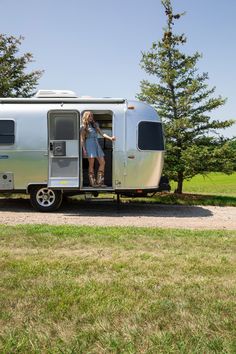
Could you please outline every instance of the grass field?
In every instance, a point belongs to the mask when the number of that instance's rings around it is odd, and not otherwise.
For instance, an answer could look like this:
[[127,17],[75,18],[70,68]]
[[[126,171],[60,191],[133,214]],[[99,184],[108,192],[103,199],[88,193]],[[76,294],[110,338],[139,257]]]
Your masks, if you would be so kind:
[[[232,196],[236,197],[236,173],[231,175],[227,175],[222,173],[210,173],[205,177],[198,175],[193,178],[189,181],[184,181],[184,189],[183,187],[185,193],[208,194],[217,195]],[[176,183],[173,182],[171,185],[173,191],[176,187]]]
[[236,231],[199,231],[135,228],[105,228],[61,226],[0,226],[0,353],[9,353],[236,353]]

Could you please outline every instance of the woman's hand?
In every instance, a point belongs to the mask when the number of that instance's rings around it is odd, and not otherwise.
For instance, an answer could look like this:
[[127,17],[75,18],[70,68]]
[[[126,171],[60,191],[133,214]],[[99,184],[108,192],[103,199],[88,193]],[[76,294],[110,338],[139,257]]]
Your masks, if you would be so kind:
[[111,141],[115,141],[116,139],[115,135],[114,137],[113,135],[112,137],[104,133],[105,134],[102,134],[103,137]]
[[87,156],[87,152],[85,148],[83,147],[82,151],[83,149],[83,157],[86,157]]

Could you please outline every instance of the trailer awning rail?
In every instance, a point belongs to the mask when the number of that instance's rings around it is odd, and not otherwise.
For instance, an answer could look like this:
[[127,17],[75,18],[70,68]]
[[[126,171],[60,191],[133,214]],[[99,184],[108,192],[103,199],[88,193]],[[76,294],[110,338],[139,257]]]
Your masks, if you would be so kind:
[[121,104],[126,102],[126,99],[122,98],[0,98],[0,103],[3,104],[34,104],[48,104],[52,103],[67,104],[79,104],[86,103],[97,104],[110,103]]

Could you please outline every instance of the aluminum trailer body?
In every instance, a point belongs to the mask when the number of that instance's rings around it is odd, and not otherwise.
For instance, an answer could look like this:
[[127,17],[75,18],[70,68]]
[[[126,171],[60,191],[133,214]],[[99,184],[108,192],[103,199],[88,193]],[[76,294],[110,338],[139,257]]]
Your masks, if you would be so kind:
[[164,155],[164,143],[162,125],[161,121],[154,108],[143,102],[112,98],[86,98],[70,97],[58,95],[51,97],[43,95],[32,98],[0,98],[0,192],[21,192],[30,193],[32,199],[36,199],[34,206],[43,211],[51,211],[58,207],[55,203],[55,192],[59,195],[68,191],[75,194],[90,192],[100,192],[101,188],[91,188],[88,184],[86,159],[83,159],[80,138],[81,119],[84,111],[92,111],[102,131],[116,136],[116,140],[113,144],[101,138],[99,140],[105,153],[106,167],[105,183],[108,185],[102,191],[134,195],[139,192],[154,192],[158,189],[163,167]]

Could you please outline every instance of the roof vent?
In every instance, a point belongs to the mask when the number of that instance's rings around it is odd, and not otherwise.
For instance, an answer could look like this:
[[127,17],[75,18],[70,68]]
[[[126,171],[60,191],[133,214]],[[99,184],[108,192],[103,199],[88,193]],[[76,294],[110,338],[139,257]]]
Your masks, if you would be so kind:
[[39,90],[35,95],[35,97],[40,98],[75,98],[79,97],[72,91],[66,90]]

